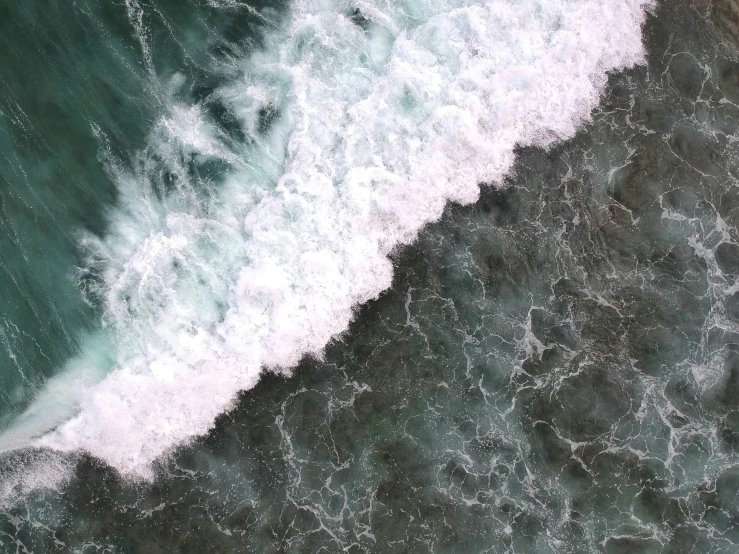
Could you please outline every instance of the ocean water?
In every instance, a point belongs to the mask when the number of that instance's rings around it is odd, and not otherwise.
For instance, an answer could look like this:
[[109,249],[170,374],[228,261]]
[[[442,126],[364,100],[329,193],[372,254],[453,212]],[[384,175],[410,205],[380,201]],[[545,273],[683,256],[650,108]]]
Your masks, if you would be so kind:
[[434,1],[294,0],[290,2],[92,0],[48,6],[4,0],[0,5],[0,204],[3,230],[0,239],[0,550],[11,552],[736,552],[739,541],[739,292],[738,176],[739,66],[735,3],[702,0]]

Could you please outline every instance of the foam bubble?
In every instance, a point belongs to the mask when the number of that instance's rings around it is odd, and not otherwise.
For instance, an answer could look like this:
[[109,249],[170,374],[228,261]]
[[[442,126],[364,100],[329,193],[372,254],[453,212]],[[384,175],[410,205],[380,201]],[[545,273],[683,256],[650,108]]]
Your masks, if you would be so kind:
[[[265,37],[265,49],[242,61],[241,76],[212,95],[237,115],[246,140],[235,145],[209,120],[203,106],[174,104],[154,129],[134,172],[117,174],[122,204],[112,215],[105,239],[86,238],[92,264],[101,277],[107,332],[115,337],[116,369],[99,382],[82,387],[76,414],[52,431],[33,435],[32,445],[60,451],[85,450],[131,478],[150,478],[153,461],[211,428],[217,416],[232,407],[238,392],[254,386],[263,368],[289,370],[305,355],[319,356],[327,343],[347,329],[355,307],[389,288],[392,278],[391,249],[413,240],[422,226],[439,218],[447,202],[474,202],[480,183],[500,183],[512,166],[516,145],[543,145],[572,136],[596,105],[609,72],[642,61],[640,30],[648,0],[504,1],[449,0],[440,2],[373,0],[297,0],[288,25]],[[224,181],[216,185],[204,176],[210,163],[228,167]]]

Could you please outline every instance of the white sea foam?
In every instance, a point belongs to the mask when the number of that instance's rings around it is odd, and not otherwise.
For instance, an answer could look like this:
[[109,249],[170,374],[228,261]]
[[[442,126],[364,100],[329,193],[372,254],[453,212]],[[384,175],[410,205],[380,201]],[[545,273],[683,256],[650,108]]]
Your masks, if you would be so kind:
[[[609,72],[642,61],[641,26],[649,0],[435,0],[296,0],[285,27],[267,36],[264,49],[242,61],[240,77],[214,95],[237,115],[247,140],[237,145],[209,121],[203,106],[174,104],[157,125],[133,172],[115,174],[122,197],[104,239],[86,238],[91,262],[102,276],[106,331],[115,341],[115,370],[94,384],[84,385],[75,414],[52,431],[28,433],[25,443],[60,451],[85,450],[133,478],[149,478],[154,460],[211,428],[217,416],[232,407],[238,392],[255,385],[263,368],[290,369],[306,354],[319,355],[328,342],[348,328],[355,306],[375,297],[392,283],[392,265],[387,256],[395,246],[412,241],[422,226],[439,218],[448,201],[468,203],[477,199],[479,183],[500,183],[512,166],[515,145],[543,145],[572,136],[597,103]],[[193,169],[217,161],[229,165],[225,182],[215,184],[193,177]],[[267,113],[275,114],[269,127],[264,122]]]
[[[57,488],[65,484],[71,479],[75,465],[74,457],[66,456],[57,452],[45,450],[25,450],[17,453],[3,465],[0,482],[0,512],[8,509],[16,502],[34,491]],[[6,514],[12,522],[13,516]]]

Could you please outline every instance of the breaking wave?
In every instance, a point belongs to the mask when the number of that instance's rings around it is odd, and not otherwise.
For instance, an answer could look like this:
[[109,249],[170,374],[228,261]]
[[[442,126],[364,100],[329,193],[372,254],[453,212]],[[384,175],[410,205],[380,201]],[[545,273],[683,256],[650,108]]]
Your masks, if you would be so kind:
[[[253,387],[264,369],[288,372],[306,355],[320,356],[327,343],[347,329],[355,308],[390,287],[394,269],[388,256],[397,246],[411,242],[423,226],[439,218],[447,202],[474,203],[481,183],[500,184],[512,166],[516,146],[543,146],[572,136],[597,104],[609,72],[642,62],[641,28],[648,0],[441,0],[295,0],[284,23],[266,35],[262,48],[239,61],[232,79],[200,103],[177,101],[178,76],[165,85],[173,92],[166,112],[154,127],[131,169],[107,160],[121,195],[104,237],[82,237],[88,264],[79,272],[84,293],[104,306],[103,329],[85,340],[81,354],[48,383],[25,413],[0,436],[0,450],[30,448],[63,453],[88,452],[130,478],[151,478],[155,460],[211,429],[217,416],[232,408],[239,392]],[[133,2],[129,7],[148,60],[151,54]],[[214,104],[223,108],[231,125],[214,116]],[[63,481],[56,464],[53,482]]]

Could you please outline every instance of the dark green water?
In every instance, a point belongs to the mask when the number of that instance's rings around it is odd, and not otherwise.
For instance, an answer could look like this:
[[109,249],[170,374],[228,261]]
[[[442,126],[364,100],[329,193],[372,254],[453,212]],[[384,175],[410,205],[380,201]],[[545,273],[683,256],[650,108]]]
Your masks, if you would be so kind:
[[[648,65],[613,74],[593,119],[575,138],[546,150],[519,149],[513,172],[501,189],[486,187],[474,206],[449,205],[440,221],[425,228],[416,243],[396,250],[393,288],[362,307],[348,332],[328,346],[323,360],[305,360],[289,379],[268,374],[205,437],[175,452],[152,483],[127,483],[112,469],[84,454],[66,487],[28,493],[0,515],[0,550],[11,552],[483,552],[730,553],[739,550],[739,146],[739,49],[705,5],[682,0],[666,0],[649,16],[644,31]],[[185,76],[184,96],[197,101],[228,77],[229,48],[250,49],[267,23],[244,9],[142,3],[151,29],[151,68],[132,34],[125,5],[79,1],[75,8],[3,7],[0,20],[2,94],[0,138],[3,213],[1,306],[3,415],[16,414],[31,392],[80,348],[80,337],[99,328],[99,305],[86,305],[77,285],[95,277],[77,273],[80,231],[104,235],[107,213],[118,201],[108,173],[109,159],[131,166],[169,93],[161,88],[167,74]],[[227,115],[213,115],[228,129]]]

